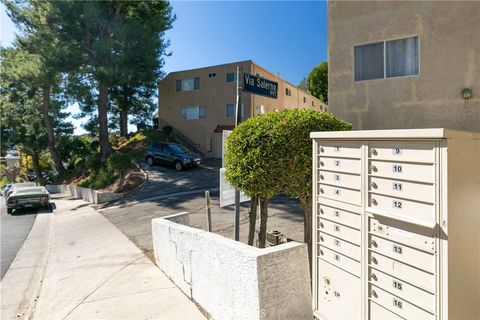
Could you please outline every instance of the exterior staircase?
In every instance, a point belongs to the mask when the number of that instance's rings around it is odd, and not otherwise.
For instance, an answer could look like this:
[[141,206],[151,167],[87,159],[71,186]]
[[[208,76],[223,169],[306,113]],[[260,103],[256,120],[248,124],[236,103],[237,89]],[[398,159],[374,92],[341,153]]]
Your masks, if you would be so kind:
[[183,145],[189,149],[201,155],[201,156],[205,156],[205,154],[199,150],[199,145],[194,142],[190,139],[188,138],[163,119],[159,118],[158,126],[157,130],[162,130],[163,127],[168,126],[172,127],[172,132],[170,136],[176,140],[179,143]]

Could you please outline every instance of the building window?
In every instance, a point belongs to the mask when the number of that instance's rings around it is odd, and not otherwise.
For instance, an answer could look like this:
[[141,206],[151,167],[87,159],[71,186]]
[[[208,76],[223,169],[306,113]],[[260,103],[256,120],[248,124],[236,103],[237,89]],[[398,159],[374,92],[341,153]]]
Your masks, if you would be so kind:
[[208,76],[209,78],[213,78],[216,77],[216,73],[209,73]]
[[232,82],[236,82],[236,73],[232,72],[230,73],[226,73],[226,81],[227,83]]
[[181,116],[183,120],[187,120],[204,119],[206,115],[206,111],[204,106],[195,106],[193,107],[184,107],[180,110],[182,111]]
[[177,92],[182,91],[189,91],[196,90],[200,89],[200,78],[197,77],[193,78],[180,80],[176,80],[176,90]]
[[380,79],[384,78],[384,44],[382,41],[381,43],[377,43],[359,46],[354,48],[355,62],[354,71],[354,75],[355,81],[367,80],[376,79]]
[[285,89],[285,93],[287,96],[291,96],[291,89],[287,88]]
[[413,37],[409,38],[389,41],[386,42],[386,78],[415,75],[418,75],[419,68],[418,67],[418,37]]
[[419,71],[418,36],[407,38],[387,41],[354,47],[354,77],[355,81],[369,80],[374,79],[380,79],[405,76],[418,75]]
[[227,104],[225,108],[226,112],[226,117],[235,117],[235,104]]
[[[235,117],[236,115],[236,105],[234,104],[226,104],[225,109],[225,113],[227,118]],[[241,108],[241,116],[243,119],[244,115],[244,106],[242,103]]]
[[307,98],[305,97],[303,97],[303,102],[306,103],[307,102]]

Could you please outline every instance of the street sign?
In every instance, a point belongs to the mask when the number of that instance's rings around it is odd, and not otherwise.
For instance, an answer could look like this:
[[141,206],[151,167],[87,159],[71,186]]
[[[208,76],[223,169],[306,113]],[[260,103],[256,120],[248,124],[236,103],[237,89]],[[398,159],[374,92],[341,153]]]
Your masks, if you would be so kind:
[[255,94],[265,96],[270,98],[277,99],[278,87],[278,83],[264,78],[251,75],[244,73],[243,76],[243,90]]
[[[231,205],[235,204],[235,191],[234,187],[230,184],[226,178],[226,169],[221,167],[220,172],[220,207],[228,206]],[[242,192],[240,192],[240,203],[250,201],[250,198],[247,196]]]

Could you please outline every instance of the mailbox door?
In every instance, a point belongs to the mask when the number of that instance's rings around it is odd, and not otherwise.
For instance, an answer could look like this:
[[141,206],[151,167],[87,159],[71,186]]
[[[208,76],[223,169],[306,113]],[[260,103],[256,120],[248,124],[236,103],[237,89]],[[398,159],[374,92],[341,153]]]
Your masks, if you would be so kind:
[[318,310],[317,312],[323,320],[351,319],[361,319],[361,283],[359,278],[348,273],[322,260],[319,260],[318,267]]

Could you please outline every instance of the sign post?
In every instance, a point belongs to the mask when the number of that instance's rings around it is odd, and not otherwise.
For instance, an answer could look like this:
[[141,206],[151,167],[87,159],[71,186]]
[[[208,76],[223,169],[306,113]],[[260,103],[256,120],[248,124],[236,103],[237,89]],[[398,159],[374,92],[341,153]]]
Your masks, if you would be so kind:
[[[241,121],[242,95],[240,84],[240,70],[237,65],[236,76],[236,111],[235,128],[239,125]],[[239,190],[235,189],[235,196],[234,219],[234,240],[239,242],[240,212],[240,194]]]

